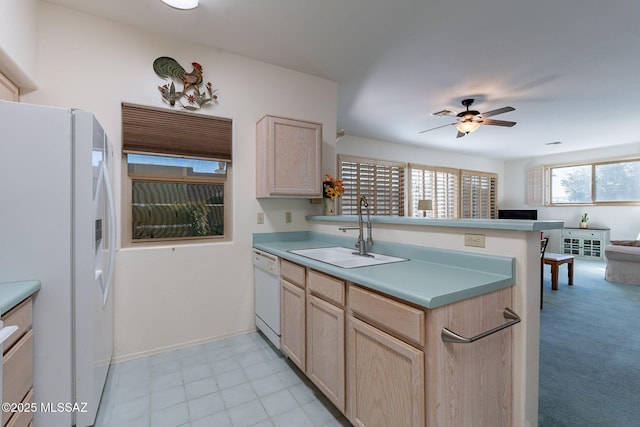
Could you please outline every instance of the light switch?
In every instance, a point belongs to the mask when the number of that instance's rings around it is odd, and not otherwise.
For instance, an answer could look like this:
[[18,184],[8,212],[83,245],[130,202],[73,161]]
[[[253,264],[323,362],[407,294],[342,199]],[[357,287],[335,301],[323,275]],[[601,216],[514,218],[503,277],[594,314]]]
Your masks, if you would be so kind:
[[292,221],[292,213],[290,212],[285,212],[285,223],[291,223]]
[[264,213],[262,212],[258,212],[257,215],[257,224],[264,224]]

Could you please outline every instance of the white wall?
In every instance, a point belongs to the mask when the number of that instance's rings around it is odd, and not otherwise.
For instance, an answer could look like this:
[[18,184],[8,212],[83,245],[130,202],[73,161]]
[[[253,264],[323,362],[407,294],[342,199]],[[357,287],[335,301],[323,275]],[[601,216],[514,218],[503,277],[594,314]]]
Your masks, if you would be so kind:
[[336,153],[340,154],[403,162],[434,166],[446,167],[479,171],[497,173],[499,177],[498,182],[498,200],[499,206],[503,187],[503,161],[499,160],[463,155],[445,151],[415,146],[346,135],[336,143]]
[[[506,179],[501,207],[505,209],[538,209],[538,218],[564,220],[567,227],[577,227],[581,215],[587,211],[590,217],[589,226],[593,228],[611,228],[610,235],[611,239],[634,239],[640,231],[640,206],[576,206],[560,207],[526,206],[527,169],[534,166],[578,162],[602,161],[610,159],[636,157],[640,154],[640,143],[627,145],[613,146],[603,149],[598,149],[558,154],[505,162],[504,170]],[[550,233],[550,246],[554,251],[558,251],[560,247],[559,231]]]
[[[253,329],[253,279],[251,259],[252,233],[308,229],[303,215],[319,212],[319,207],[306,200],[255,200],[255,123],[266,113],[324,123],[324,159],[333,159],[336,127],[336,83],[224,52],[157,36],[106,20],[42,2],[40,6],[39,61],[40,89],[23,97],[23,102],[79,108],[93,112],[105,128],[119,158],[121,146],[121,101],[154,106],[164,106],[157,88],[163,82],[152,70],[153,60],[159,56],[171,56],[184,65],[197,61],[203,66],[205,81],[211,81],[219,91],[219,106],[204,109],[201,113],[233,118],[232,215],[231,242],[149,248],[121,249],[117,255],[115,294],[115,355],[119,360],[241,333]],[[256,214],[265,211],[265,225],[256,225]],[[293,224],[284,224],[284,211],[293,212]],[[120,188],[120,163],[115,170],[118,193]]]
[[353,155],[395,161],[409,162],[433,166],[438,166],[498,173],[501,176],[503,172],[503,164],[502,160],[485,159],[474,156],[468,156],[445,151],[416,146],[394,143],[346,135],[336,143],[336,150],[337,154]]
[[37,71],[38,45],[38,15],[37,11],[39,0],[1,0],[0,5],[0,71],[19,87],[21,94],[36,88],[36,83],[38,78]]

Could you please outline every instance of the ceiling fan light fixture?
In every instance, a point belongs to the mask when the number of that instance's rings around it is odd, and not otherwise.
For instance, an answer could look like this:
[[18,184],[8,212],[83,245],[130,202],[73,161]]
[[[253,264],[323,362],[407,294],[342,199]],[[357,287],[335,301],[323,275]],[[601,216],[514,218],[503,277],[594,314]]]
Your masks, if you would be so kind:
[[162,0],[164,3],[174,8],[182,10],[186,10],[193,9],[197,7],[199,3],[199,0]]
[[476,130],[477,130],[480,125],[479,123],[471,121],[465,121],[457,124],[456,127],[459,132],[466,134],[468,134]]

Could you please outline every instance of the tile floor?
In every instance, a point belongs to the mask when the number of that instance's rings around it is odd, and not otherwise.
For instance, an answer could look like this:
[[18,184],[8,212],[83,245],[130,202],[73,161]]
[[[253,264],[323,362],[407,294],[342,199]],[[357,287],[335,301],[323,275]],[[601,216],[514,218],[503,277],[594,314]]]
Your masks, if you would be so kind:
[[297,427],[352,426],[298,370],[258,332],[245,335],[112,365],[105,388],[95,427],[266,427],[292,426]]

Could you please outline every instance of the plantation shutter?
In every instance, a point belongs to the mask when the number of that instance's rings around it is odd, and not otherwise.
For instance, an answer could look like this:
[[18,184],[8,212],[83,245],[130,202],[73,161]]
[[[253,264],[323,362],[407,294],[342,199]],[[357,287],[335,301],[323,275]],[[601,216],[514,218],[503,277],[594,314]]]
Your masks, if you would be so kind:
[[544,166],[538,166],[527,169],[527,205],[536,206],[542,206],[544,203]]
[[473,171],[461,170],[460,175],[461,211],[460,218],[474,218],[493,219],[497,218],[497,174],[486,173]]
[[343,215],[357,214],[360,196],[365,196],[369,204],[371,214],[391,216],[391,215],[404,216],[404,176],[405,164],[401,163],[378,160],[339,156],[338,160],[339,164],[340,178],[343,182],[345,192],[339,200],[340,208]]
[[122,137],[124,153],[151,154],[159,155],[197,158],[227,162],[231,162],[232,156],[232,120],[228,119],[187,112],[182,112],[122,103]]
[[409,168],[411,173],[410,188],[410,208],[411,216],[423,217],[423,212],[417,209],[418,201],[424,199],[432,200],[432,210],[425,213],[427,218],[458,218],[458,170],[454,169],[435,167],[413,164],[409,164]]

